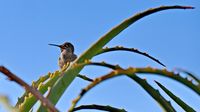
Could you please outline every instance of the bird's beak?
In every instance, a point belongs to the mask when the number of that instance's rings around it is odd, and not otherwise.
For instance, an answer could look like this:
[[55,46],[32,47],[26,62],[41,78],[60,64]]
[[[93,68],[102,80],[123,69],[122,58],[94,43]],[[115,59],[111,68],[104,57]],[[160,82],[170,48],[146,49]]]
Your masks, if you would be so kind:
[[51,44],[47,44],[49,45],[59,47],[61,48],[61,45]]

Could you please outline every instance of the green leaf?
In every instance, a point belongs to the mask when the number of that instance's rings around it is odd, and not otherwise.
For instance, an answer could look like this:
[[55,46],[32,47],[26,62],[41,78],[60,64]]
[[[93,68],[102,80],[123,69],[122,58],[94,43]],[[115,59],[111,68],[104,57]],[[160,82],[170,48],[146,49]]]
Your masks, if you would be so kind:
[[163,6],[156,8],[152,8],[143,12],[137,14],[127,19],[120,24],[116,26],[107,33],[104,35],[96,42],[85,52],[67,69],[68,70],[64,72],[64,75],[59,78],[59,79],[51,89],[50,94],[49,92],[48,99],[54,104],[56,104],[64,92],[75,78],[77,76],[84,66],[73,69],[73,65],[74,67],[77,63],[81,63],[85,61],[90,59],[97,54],[100,49],[111,40],[121,32],[138,20],[139,20],[144,17],[159,11],[171,9],[191,9],[194,7],[184,6]]
[[176,111],[168,101],[160,94],[158,90],[155,90],[152,86],[148,84],[146,80],[144,79],[139,78],[138,76],[129,74],[128,77],[129,77],[138,83],[145,91],[149,93],[149,95],[151,95],[160,105],[165,111],[166,112],[176,112]]
[[106,106],[102,105],[99,105],[93,104],[91,105],[82,105],[75,108],[74,109],[73,111],[76,111],[86,109],[90,109],[101,110],[111,112],[128,112],[126,110],[122,109],[118,109],[118,108],[107,105]]
[[130,78],[134,80],[140,85],[156,100],[163,108],[166,112],[175,112],[174,108],[173,108],[169,102],[164,99],[157,90],[156,90],[150,85],[146,82],[146,80],[141,79],[137,76],[135,75],[135,71],[136,72],[134,68],[123,69],[119,66],[118,65],[114,65],[108,64],[104,62],[102,63],[92,62],[88,62],[88,64],[84,63],[87,65],[96,65],[106,67],[115,70],[107,74],[97,78],[80,92],[79,96],[72,101],[72,104],[69,110],[69,112],[73,111],[76,105],[87,92],[97,85],[103,82],[104,81],[114,77],[119,76],[124,74],[128,76]]
[[94,80],[84,75],[79,74],[76,76],[86,81],[92,82]]
[[142,55],[151,59],[161,65],[165,67],[167,67],[157,59],[152,56],[151,56],[145,52],[141,52],[140,50],[133,48],[127,48],[120,46],[115,46],[117,47],[107,48],[107,47],[103,49],[100,50],[97,55],[102,54],[107,52],[116,51],[127,51],[136,53]]
[[[42,76],[36,81],[33,81],[31,86],[35,88],[38,88],[39,85],[47,80],[48,80],[49,76],[50,78],[51,73],[46,74],[48,75]],[[18,99],[17,103],[16,103],[15,107],[19,107],[19,105],[21,105],[24,101],[26,97],[26,100],[29,96],[29,92],[25,91],[23,95],[19,98]],[[30,103],[29,105],[31,106]],[[40,90],[40,92],[41,92],[41,91]],[[28,109],[28,111],[29,111],[29,110]]]
[[184,102],[179,98],[176,96],[166,88],[158,82],[156,81],[155,81],[160,88],[164,91],[166,91],[164,92],[168,95],[180,106],[187,112],[196,112],[196,111]]
[[[49,87],[53,86],[59,77],[60,73],[61,72],[57,71],[53,73],[49,73],[47,76],[50,78],[47,80],[42,80],[41,81],[41,77],[38,81],[36,81],[37,83],[37,88],[40,93],[43,94],[47,92],[48,88]],[[16,105],[19,109],[22,112],[29,112],[34,105],[38,100],[30,93],[26,93],[28,94],[24,96],[23,94],[23,97],[21,99],[23,98],[24,99],[23,102],[22,102],[17,105]],[[36,85],[32,84],[34,85],[31,85],[35,87]],[[44,81],[45,81],[47,82],[45,83]]]
[[171,72],[165,69],[160,69],[149,67],[145,67],[147,68],[132,68],[135,73],[140,73],[144,74],[142,73],[149,74],[156,74],[162,76],[167,77],[171,79],[173,79],[183,84],[188,87],[192,90],[199,95],[200,95],[200,90],[199,85],[195,85],[192,81],[190,81],[186,78],[181,77],[180,75],[173,72]]
[[179,70],[177,71],[182,72],[188,75],[192,78],[198,83],[200,89],[200,81],[199,77],[196,76],[198,75],[194,75],[194,74],[183,69],[178,68],[175,70]]

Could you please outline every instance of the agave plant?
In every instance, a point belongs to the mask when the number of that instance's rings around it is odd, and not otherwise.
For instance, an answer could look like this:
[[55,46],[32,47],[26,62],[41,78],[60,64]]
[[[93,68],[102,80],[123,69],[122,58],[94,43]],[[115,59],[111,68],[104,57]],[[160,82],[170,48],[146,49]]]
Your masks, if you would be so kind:
[[[111,40],[119,34],[124,30],[137,21],[147,16],[157,12],[172,9],[193,9],[193,7],[187,6],[174,6],[164,6],[153,8],[147,10],[136,14],[125,20],[118,25],[114,27],[104,35],[98,39],[95,43],[77,58],[67,69],[63,70],[59,70],[41,77],[36,81],[34,81],[30,87],[24,81],[17,77],[12,73],[2,66],[0,67],[0,71],[8,76],[12,80],[25,87],[26,91],[19,99],[15,107],[17,109],[14,111],[20,111],[24,112],[35,111],[33,107],[40,99],[41,104],[37,110],[38,112],[55,111],[60,111],[55,106],[61,98],[61,97],[76,77],[79,77],[87,81],[90,81],[90,84],[81,90],[77,97],[73,99],[71,106],[68,110],[69,112],[81,110],[86,109],[95,109],[104,111],[119,112],[125,112],[129,110],[117,108],[110,105],[100,105],[98,104],[84,105],[77,106],[77,104],[83,97],[86,94],[94,87],[100,84],[106,80],[115,77],[124,75],[137,83],[157,102],[164,111],[169,112],[176,112],[175,108],[170,104],[170,102],[161,95],[158,90],[153,87],[145,80],[149,79],[143,79],[138,75],[147,73],[149,74],[163,76],[174,80],[186,86],[192,90],[197,94],[200,95],[200,80],[194,75],[184,70],[178,70],[181,72],[185,73],[194,80],[188,80],[188,78],[183,77],[177,73],[166,69],[166,66],[157,59],[150,55],[146,53],[134,48],[130,48],[119,46],[109,48],[104,46]],[[135,67],[123,68],[119,65],[115,65],[104,62],[93,62],[92,58],[98,55],[114,51],[125,51],[130,52],[137,53],[146,57],[150,59],[163,66],[163,69],[148,67]],[[94,66],[105,67],[112,70],[109,74],[103,74],[102,76],[92,79],[80,74],[80,71],[84,69],[84,66],[89,66],[87,65]],[[154,82],[183,109],[188,112],[195,112],[195,110],[175,95],[172,92],[157,81]],[[46,97],[42,96],[47,93]],[[11,108],[10,105],[6,107]],[[13,110],[13,108],[9,110]]]

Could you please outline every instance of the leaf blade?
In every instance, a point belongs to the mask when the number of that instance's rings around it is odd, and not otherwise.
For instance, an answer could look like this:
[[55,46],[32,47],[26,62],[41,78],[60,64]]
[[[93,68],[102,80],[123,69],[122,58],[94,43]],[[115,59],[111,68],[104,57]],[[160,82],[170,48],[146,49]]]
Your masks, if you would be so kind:
[[178,97],[176,96],[165,87],[160,83],[156,81],[155,81],[158,86],[169,96],[180,106],[187,112],[197,112],[195,110],[184,102]]

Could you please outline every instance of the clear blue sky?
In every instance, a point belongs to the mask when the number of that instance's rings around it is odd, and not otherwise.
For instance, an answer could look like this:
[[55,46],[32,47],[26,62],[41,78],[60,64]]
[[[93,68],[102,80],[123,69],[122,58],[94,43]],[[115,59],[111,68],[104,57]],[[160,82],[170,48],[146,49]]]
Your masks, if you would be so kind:
[[[159,1],[149,0],[150,1],[142,0],[139,1],[129,0],[118,1],[114,0],[103,0],[95,1],[91,0],[81,1],[74,0],[68,1],[61,0],[57,1],[49,0],[36,0],[32,1],[18,0],[2,0],[0,4],[0,65],[6,66],[13,72],[30,84],[33,80],[37,80],[39,76],[46,74],[48,72],[53,72],[58,69],[57,62],[59,54],[59,49],[47,45],[50,43],[55,43],[60,44],[66,41],[72,42],[75,47],[75,52],[78,56],[83,52],[103,34],[126,18],[136,13],[146,9],[163,5],[190,5],[197,8],[193,10],[170,10],[154,14],[143,19],[134,24],[111,41],[107,46],[112,47],[118,45],[137,48],[150,54],[156,57],[167,65],[167,69],[171,70],[177,67],[183,68],[200,75],[200,63],[199,59],[200,55],[200,38],[200,6],[199,1],[193,0],[188,1],[172,0]],[[91,90],[83,99],[79,104],[104,104],[124,108],[131,112],[135,111],[150,112],[148,111],[158,112],[162,111],[156,102],[139,86],[136,83],[125,77],[119,77],[105,82]],[[151,60],[137,54],[133,54],[125,52],[115,52],[99,56],[93,59],[95,61],[104,61],[115,64],[120,64],[124,67],[132,66],[137,67],[144,67],[149,66],[163,68]],[[153,81],[157,80],[197,110],[200,111],[200,100],[199,96],[189,89],[175,81],[162,77],[155,76],[141,75],[141,77],[146,77],[149,83],[158,88]],[[61,111],[65,111],[69,107],[71,100],[77,96],[81,88],[85,87],[88,83],[77,78],[70,86],[57,105]],[[14,82],[6,81],[6,77],[0,74],[0,93],[8,96],[13,104],[17,102],[17,97],[21,96],[24,90]],[[88,66],[81,73],[93,78],[107,73],[111,70],[99,67],[94,67]],[[180,112],[184,111],[173,102],[173,106]],[[4,111],[0,105],[0,111]],[[170,97],[163,95],[168,99]]]

